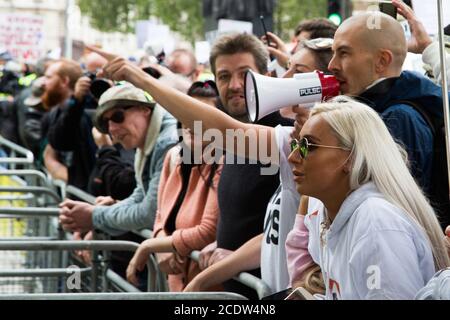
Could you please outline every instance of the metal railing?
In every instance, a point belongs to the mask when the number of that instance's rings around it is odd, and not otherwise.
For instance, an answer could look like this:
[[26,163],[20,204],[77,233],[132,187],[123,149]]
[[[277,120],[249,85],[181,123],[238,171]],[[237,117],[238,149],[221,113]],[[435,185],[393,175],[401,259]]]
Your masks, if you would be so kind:
[[[34,157],[33,153],[29,150],[10,141],[6,139],[2,136],[0,136],[0,145],[7,147],[11,150],[10,157],[4,158],[0,158],[0,164],[6,164],[11,166],[11,169],[15,169],[15,165],[20,164],[25,166],[31,169],[34,167]],[[24,157],[16,157],[16,153],[21,155]]]
[[[3,196],[11,199],[29,200],[31,195],[45,195],[58,203],[69,194],[91,204],[95,204],[95,197],[75,187],[56,181],[50,181],[42,172],[34,170],[34,157],[32,152],[0,136],[0,143],[11,150],[11,156],[6,158],[0,158],[0,164],[10,164],[10,170],[0,171],[0,175],[30,177],[33,184],[41,186],[15,187],[0,187],[0,192],[21,193],[23,195]],[[224,300],[246,299],[245,297],[232,293],[223,292],[217,293],[137,293],[138,289],[133,286],[110,269],[105,268],[105,277],[121,289],[134,293],[120,294],[116,293],[112,294],[105,293],[97,294],[33,294],[33,299],[60,300],[70,299],[75,300],[96,300],[100,299],[141,300],[155,299],[160,300],[169,300],[202,299],[207,300],[226,299]],[[0,250],[54,251],[83,250],[91,250],[94,257],[98,251],[135,251],[139,245],[133,242],[123,241],[96,241],[62,241],[53,236],[42,237],[5,238],[0,238]],[[59,208],[11,208],[0,208],[0,217],[26,218],[55,217],[59,215]],[[148,287],[149,291],[167,290],[167,283],[164,275],[160,273],[157,263],[152,255],[147,263],[148,273]],[[61,268],[48,269],[8,270],[0,271],[0,277],[13,276],[60,276],[67,273],[67,269]],[[268,286],[260,279],[247,273],[241,273],[233,279],[255,290],[260,298],[264,297],[270,293]],[[22,295],[0,295],[0,299],[29,299],[30,295]],[[152,238],[152,231],[145,229],[132,232],[145,238]],[[97,267],[92,267],[81,269],[83,273],[89,272],[93,275],[92,279],[96,279]],[[194,252],[190,255],[193,260],[198,261],[199,252]],[[14,170],[17,163],[29,169],[21,170]],[[56,193],[54,188],[59,188],[61,196]],[[16,157],[17,153],[24,157]]]
[[7,186],[9,187],[0,186],[0,192],[11,193],[27,193],[39,195],[44,195],[50,198],[55,202],[53,203],[46,203],[56,205],[60,203],[61,199],[58,194],[54,191],[46,187],[25,186],[17,187],[13,187]]
[[[250,274],[245,272],[241,272],[235,277],[233,279],[246,286],[250,288],[255,290],[257,292],[259,299],[261,299],[266,296],[270,295],[271,291],[267,284],[261,280],[261,279]],[[200,252],[198,251],[193,251],[190,256],[194,261],[198,262],[199,260]]]
[[156,293],[155,292],[147,293],[135,293],[131,292],[129,293],[102,293],[60,294],[0,294],[0,300],[87,300],[91,301],[100,300],[173,300],[177,301],[182,300],[249,300],[241,295],[233,293],[223,292],[188,293],[164,293],[160,292]]
[[58,217],[60,209],[56,208],[52,208],[30,207],[19,208],[11,207],[0,207],[0,217],[24,218],[54,217]]
[[[128,241],[61,241],[0,241],[0,251],[70,251],[77,250],[106,251],[128,251],[133,252],[138,248],[139,244]],[[158,291],[158,284],[156,276],[158,271],[155,267],[156,265],[153,256],[149,256],[149,259],[147,263],[148,277],[147,287],[149,291]],[[118,279],[119,276],[111,272],[106,274],[111,279]],[[125,285],[125,280],[119,281],[119,285],[128,287],[132,285],[128,283]],[[90,270],[94,277],[98,277],[94,266]],[[40,270],[40,272],[55,272],[54,268],[53,269]]]
[[[149,276],[154,276],[155,287],[156,290],[161,292],[168,291],[168,287],[166,279],[166,275],[162,273],[159,269],[158,265],[154,259],[150,262],[153,263],[153,268],[156,272],[155,275],[150,275]],[[79,199],[91,204],[95,205],[95,197],[76,187],[69,185],[65,187],[66,196],[72,195]],[[143,229],[145,230],[133,231],[131,232],[141,236],[145,239],[152,238],[152,230]],[[94,234],[94,238],[102,237],[105,235],[97,233],[95,230]]]
[[31,184],[31,185],[38,186],[42,186],[51,187],[51,185],[48,180],[46,176],[42,171],[26,169],[22,170],[14,170],[10,169],[12,170],[0,170],[0,176],[17,176],[25,178],[30,178]]
[[95,203],[96,198],[88,193],[80,189],[70,185],[67,185],[65,189],[66,197],[68,196],[66,195],[71,195],[76,197],[90,204],[94,205]]

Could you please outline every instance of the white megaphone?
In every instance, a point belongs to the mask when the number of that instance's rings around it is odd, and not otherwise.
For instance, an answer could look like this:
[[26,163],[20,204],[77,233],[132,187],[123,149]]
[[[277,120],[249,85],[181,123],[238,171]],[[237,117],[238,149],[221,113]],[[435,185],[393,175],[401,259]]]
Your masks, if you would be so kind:
[[318,102],[324,101],[339,94],[340,88],[339,83],[334,76],[326,75],[319,71],[295,74],[293,78],[276,78],[260,75],[250,70],[246,72],[245,81],[245,99],[247,111],[250,121],[255,122],[267,115],[276,111],[282,108],[300,104],[301,106],[311,107]]

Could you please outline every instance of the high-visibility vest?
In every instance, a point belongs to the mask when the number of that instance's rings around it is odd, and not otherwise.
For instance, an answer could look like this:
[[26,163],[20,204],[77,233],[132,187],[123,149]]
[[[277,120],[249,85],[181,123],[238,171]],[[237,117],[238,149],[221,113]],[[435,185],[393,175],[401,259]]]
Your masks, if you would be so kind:
[[27,87],[31,86],[32,82],[37,79],[37,75],[34,73],[33,73],[26,76],[21,77],[18,81],[19,85],[23,87]]

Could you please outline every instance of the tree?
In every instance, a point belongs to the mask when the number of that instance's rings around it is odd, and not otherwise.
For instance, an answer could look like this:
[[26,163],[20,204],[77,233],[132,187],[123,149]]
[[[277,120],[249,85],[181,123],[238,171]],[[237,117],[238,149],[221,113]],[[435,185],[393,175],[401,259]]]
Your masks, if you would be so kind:
[[78,4],[82,13],[88,16],[93,27],[101,31],[108,32],[118,31],[119,32],[134,32],[136,20],[148,20],[151,16],[156,17],[166,24],[173,30],[179,33],[188,40],[193,41],[203,37],[203,18],[201,12],[201,1],[195,0],[94,0],[78,0]]
[[[198,0],[93,0],[78,0],[81,12],[89,17],[92,25],[99,30],[107,32],[117,31],[122,32],[134,32],[135,24],[136,20],[146,20],[153,16],[159,19],[173,30],[179,33],[188,40],[192,42],[204,38],[204,19],[202,15],[202,1]],[[282,38],[287,39],[292,35],[293,31],[299,22],[304,19],[318,17],[326,17],[327,13],[327,0],[277,0],[277,4],[276,11],[274,15],[275,26],[275,30]]]
[[304,0],[300,1],[296,0],[278,0],[278,3],[274,19],[275,23],[275,32],[283,39],[289,39],[293,34],[293,32],[300,21],[307,19],[322,17],[327,17],[327,0]]

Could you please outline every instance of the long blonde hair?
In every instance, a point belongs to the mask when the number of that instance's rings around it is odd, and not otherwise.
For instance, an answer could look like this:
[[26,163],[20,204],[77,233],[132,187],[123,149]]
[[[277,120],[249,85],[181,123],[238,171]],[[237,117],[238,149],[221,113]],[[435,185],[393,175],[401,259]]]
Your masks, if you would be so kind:
[[352,191],[371,180],[384,196],[386,200],[405,211],[423,230],[428,237],[433,253],[435,268],[439,270],[450,266],[450,260],[446,250],[442,231],[433,209],[410,173],[406,161],[406,153],[402,147],[395,143],[385,124],[373,109],[346,96],[338,96],[326,103],[317,104],[312,110],[311,115],[320,115],[331,127],[341,146],[351,150],[351,160],[350,187]]
[[316,264],[314,264],[302,273],[303,274],[300,280],[293,283],[293,289],[295,288],[302,287],[312,294],[325,294],[326,290],[320,266]]

